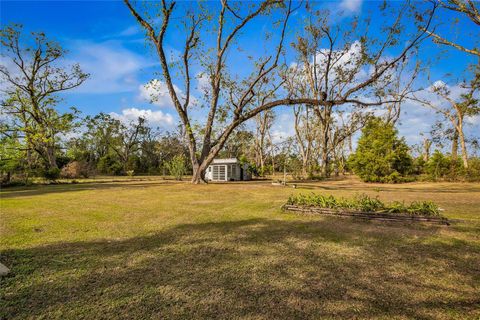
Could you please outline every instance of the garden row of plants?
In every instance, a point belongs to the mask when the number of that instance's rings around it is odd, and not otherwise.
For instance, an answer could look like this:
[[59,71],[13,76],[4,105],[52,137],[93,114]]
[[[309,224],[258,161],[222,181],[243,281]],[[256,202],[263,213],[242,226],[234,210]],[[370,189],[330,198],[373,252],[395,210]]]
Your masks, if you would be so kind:
[[322,208],[332,209],[340,211],[343,210],[378,213],[404,214],[428,216],[440,216],[440,209],[436,204],[430,201],[415,201],[409,204],[397,201],[385,203],[378,199],[378,197],[373,198],[365,194],[356,194],[353,198],[349,199],[341,197],[335,197],[331,195],[325,195],[312,193],[310,194],[305,194],[291,195],[288,199],[286,204],[291,205]]

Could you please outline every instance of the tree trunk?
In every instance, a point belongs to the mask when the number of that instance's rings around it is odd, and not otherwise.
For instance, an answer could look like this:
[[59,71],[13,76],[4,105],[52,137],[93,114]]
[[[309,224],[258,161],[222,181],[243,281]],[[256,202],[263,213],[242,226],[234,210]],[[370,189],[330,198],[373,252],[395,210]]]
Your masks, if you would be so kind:
[[193,168],[193,173],[191,183],[196,184],[202,184],[206,183],[205,176],[206,168],[202,168],[204,167],[201,165]]
[[451,166],[450,170],[451,170],[452,175],[455,175],[455,170],[458,157],[458,132],[455,127],[454,130],[455,130],[452,139],[451,160],[452,158]]
[[423,161],[428,162],[430,156],[430,152],[431,142],[430,140],[425,138],[424,141]]
[[453,160],[456,160],[458,156],[458,141],[459,135],[458,137],[458,132],[456,129],[455,131],[452,138],[452,143],[451,156]]
[[56,162],[56,158],[55,151],[54,147],[50,146],[47,146],[46,149],[48,163],[49,169],[59,168]]
[[327,148],[323,147],[322,148],[322,158],[321,156],[322,164],[322,176],[326,178],[330,177],[329,162],[328,152]]
[[261,175],[263,176],[265,175],[265,171],[264,166],[265,168],[265,163],[263,153],[263,145],[261,149],[262,151],[260,153],[260,161]]
[[462,151],[462,155],[463,165],[465,169],[468,169],[468,157],[466,145],[462,126],[460,126],[458,136],[459,138]]

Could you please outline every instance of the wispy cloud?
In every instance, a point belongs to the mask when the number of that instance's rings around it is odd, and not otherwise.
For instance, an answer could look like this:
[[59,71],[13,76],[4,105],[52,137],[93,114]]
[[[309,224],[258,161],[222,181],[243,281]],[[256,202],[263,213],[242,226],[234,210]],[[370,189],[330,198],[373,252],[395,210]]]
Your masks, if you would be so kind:
[[120,42],[114,41],[109,41],[98,43],[89,41],[77,40],[69,43],[72,54],[69,62],[75,62],[79,63],[83,70],[90,73],[90,77],[83,85],[76,89],[76,92],[87,93],[108,93],[129,92],[137,90],[139,82],[138,79],[139,72],[143,69],[153,66],[155,62],[124,47]]
[[137,25],[132,25],[122,30],[118,35],[122,37],[127,37],[137,35],[139,34],[141,30],[139,26]]

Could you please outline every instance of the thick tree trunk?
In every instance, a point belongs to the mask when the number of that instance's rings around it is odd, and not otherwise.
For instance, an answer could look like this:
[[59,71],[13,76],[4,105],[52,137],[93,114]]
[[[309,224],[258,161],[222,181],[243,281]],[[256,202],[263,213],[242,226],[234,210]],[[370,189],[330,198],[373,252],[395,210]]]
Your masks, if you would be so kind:
[[306,157],[303,157],[302,162],[302,176],[305,178],[307,178],[308,174],[308,161]]
[[196,169],[194,166],[193,171],[193,173],[191,183],[196,184],[201,184],[206,183],[205,177],[205,173],[206,169],[201,166],[197,166]]
[[46,154],[48,162],[49,169],[59,168],[58,167],[56,160],[55,150],[54,147],[50,146],[47,146],[46,149]]

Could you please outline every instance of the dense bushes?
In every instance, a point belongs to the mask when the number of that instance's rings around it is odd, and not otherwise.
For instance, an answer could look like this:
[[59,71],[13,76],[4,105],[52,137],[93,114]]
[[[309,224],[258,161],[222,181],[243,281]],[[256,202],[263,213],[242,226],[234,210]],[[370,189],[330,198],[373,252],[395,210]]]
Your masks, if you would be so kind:
[[338,198],[331,195],[327,196],[319,194],[312,193],[306,195],[302,194],[290,196],[287,201],[287,205],[312,206],[321,208],[338,209],[346,209],[355,211],[370,212],[406,213],[414,215],[418,215],[437,216],[441,214],[437,205],[430,201],[421,201],[413,202],[408,205],[403,202],[396,201],[391,203],[384,203],[377,198],[372,198],[365,194],[356,195],[353,199],[347,199],[342,197]]
[[371,118],[362,131],[355,153],[350,156],[349,165],[358,176],[365,182],[385,182],[392,183],[403,182],[413,180],[407,176],[413,171],[413,161],[409,153],[409,148],[403,139],[397,137],[398,131],[391,125],[379,118]]
[[45,179],[54,181],[60,178],[60,174],[61,170],[58,168],[50,168],[42,170],[42,175]]
[[98,171],[105,174],[112,175],[119,175],[123,173],[123,166],[121,162],[119,161],[117,157],[111,154],[107,154],[99,159],[97,166]]
[[417,159],[415,160],[416,166],[415,172],[418,176],[418,180],[433,181],[480,181],[480,159],[475,157],[469,158],[469,168],[465,169],[463,166],[462,161],[459,157],[453,159],[450,155],[446,155],[437,150],[436,150],[427,162]]

